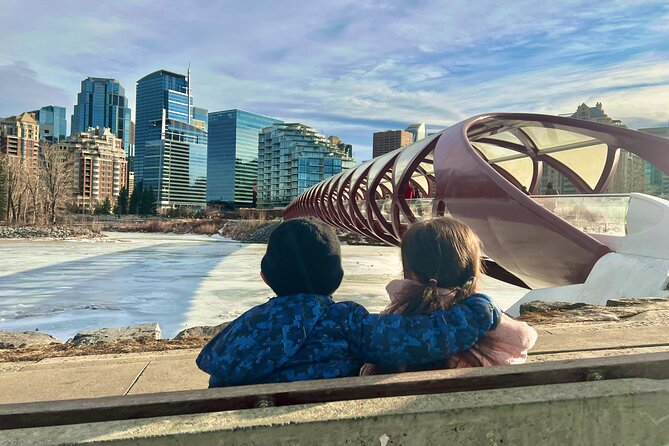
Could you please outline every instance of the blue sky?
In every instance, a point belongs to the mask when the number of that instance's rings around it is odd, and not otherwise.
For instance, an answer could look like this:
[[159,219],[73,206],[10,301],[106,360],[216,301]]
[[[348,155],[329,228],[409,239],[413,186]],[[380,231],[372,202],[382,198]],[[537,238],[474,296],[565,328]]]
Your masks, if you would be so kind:
[[426,122],[430,131],[441,129],[475,114],[496,111],[517,111],[553,114],[573,112],[580,103],[602,101],[608,114],[634,128],[669,124],[669,1],[450,1],[294,0],[160,1],[140,0],[90,1],[0,0],[0,117],[50,104],[65,105],[70,115],[82,79],[88,76],[119,78],[133,106],[137,79],[160,68],[183,72],[191,61],[196,104],[212,111],[239,108],[311,125],[326,135],[335,134],[353,145],[358,160],[370,158],[372,132],[403,127],[415,122]]

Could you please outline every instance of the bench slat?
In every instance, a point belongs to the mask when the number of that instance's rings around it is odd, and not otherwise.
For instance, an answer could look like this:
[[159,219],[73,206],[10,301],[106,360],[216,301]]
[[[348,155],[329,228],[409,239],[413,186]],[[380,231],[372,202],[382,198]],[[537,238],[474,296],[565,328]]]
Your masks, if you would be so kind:
[[213,412],[254,408],[260,400],[267,400],[278,406],[385,397],[444,393],[576,382],[592,379],[619,379],[628,378],[669,379],[669,352],[597,358],[555,361],[511,366],[430,371],[399,374],[243,386],[235,387],[58,401],[0,405],[0,429],[8,429],[49,426]]

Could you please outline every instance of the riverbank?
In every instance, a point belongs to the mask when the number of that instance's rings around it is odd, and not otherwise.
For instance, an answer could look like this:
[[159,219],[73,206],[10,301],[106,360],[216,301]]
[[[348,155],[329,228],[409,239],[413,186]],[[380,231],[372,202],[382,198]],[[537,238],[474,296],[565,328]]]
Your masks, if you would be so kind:
[[120,232],[155,233],[186,234],[211,235],[217,235],[244,243],[265,242],[269,236],[264,234],[280,224],[280,220],[253,220],[231,219],[149,219],[143,221],[123,222],[108,222],[105,229]]
[[[15,403],[138,394],[200,389],[207,387],[209,377],[197,368],[195,360],[201,349],[200,345],[193,344],[193,348],[114,352],[102,350],[85,356],[65,357],[25,358],[11,362],[0,362],[0,392],[4,403]],[[642,325],[638,323],[623,322],[542,324],[534,325],[539,334],[538,340],[528,359],[529,363],[648,353],[669,352],[669,333],[666,329],[666,318],[663,325]]]
[[[536,328],[553,333],[569,333],[576,330],[589,334],[611,332],[610,340],[620,344],[636,347],[669,345],[669,333],[665,330],[669,323],[669,298],[647,298],[643,299],[612,299],[607,306],[538,302],[529,303],[524,306],[520,318]],[[0,332],[0,362],[37,361],[49,358],[151,352],[201,348],[225,327],[227,323],[211,326],[198,326],[183,330],[171,339],[161,339],[159,324],[152,323],[139,326],[109,329],[100,329],[79,333],[65,342],[40,332]],[[578,349],[578,341],[573,345],[569,345],[566,340],[556,337],[551,343],[553,350]],[[634,335],[635,331],[647,333],[645,339]],[[599,347],[608,347],[607,340]]]
[[92,225],[82,226],[0,226],[0,239],[34,239],[57,240],[86,239],[100,239],[105,237],[100,230],[100,225]]

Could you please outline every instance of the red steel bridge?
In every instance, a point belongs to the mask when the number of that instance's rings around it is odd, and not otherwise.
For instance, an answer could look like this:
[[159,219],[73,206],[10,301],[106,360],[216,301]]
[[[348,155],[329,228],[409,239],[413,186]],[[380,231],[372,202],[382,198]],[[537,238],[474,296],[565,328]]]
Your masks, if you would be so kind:
[[[413,144],[378,157],[323,181],[302,193],[284,210],[285,219],[307,216],[316,217],[336,227],[366,235],[393,245],[399,245],[403,232],[416,220],[446,215],[462,220],[476,230],[483,243],[488,275],[529,289],[583,283],[600,257],[630,245],[628,236],[645,232],[646,228],[665,220],[669,202],[640,194],[605,194],[618,164],[623,149],[639,156],[669,175],[669,140],[620,127],[554,116],[519,113],[493,113],[475,116]],[[569,180],[580,194],[574,195],[538,195],[544,165],[550,166]]]

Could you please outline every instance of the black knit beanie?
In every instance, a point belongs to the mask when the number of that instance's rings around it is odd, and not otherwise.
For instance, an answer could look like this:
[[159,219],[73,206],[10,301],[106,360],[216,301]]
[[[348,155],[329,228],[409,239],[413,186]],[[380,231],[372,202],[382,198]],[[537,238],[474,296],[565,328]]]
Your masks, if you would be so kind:
[[281,223],[270,235],[266,253],[261,262],[261,270],[268,284],[278,296],[302,293],[325,295],[330,295],[340,286],[343,276],[343,270],[341,264],[340,244],[335,232],[331,227],[319,220],[311,218],[298,218]]

